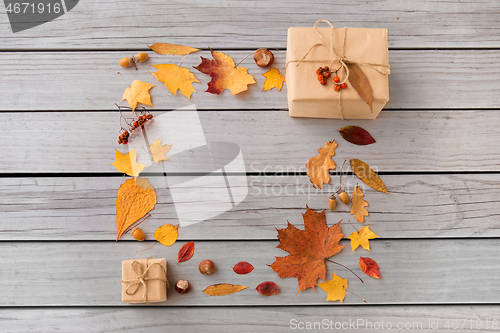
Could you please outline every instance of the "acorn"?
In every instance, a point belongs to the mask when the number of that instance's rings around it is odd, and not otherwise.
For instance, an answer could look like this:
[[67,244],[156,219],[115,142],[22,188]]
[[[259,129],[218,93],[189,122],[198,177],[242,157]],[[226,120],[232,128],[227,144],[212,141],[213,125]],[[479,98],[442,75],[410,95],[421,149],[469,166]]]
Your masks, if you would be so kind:
[[333,194],[329,197],[328,204],[329,208],[332,212],[335,209],[336,205],[336,199],[335,194]]
[[136,227],[133,227],[130,231],[130,235],[131,233],[132,237],[139,241],[144,241],[146,237],[144,232],[140,229]]
[[342,190],[339,195],[339,199],[345,204],[348,205],[350,200],[349,201],[349,197],[348,194],[344,191]]
[[137,54],[134,57],[134,59],[135,61],[140,63],[145,62],[148,58],[148,54],[145,52],[141,52]]
[[129,67],[133,65],[134,65],[134,59],[131,57],[124,57],[119,61],[119,65],[123,67]]
[[254,53],[253,58],[254,60],[259,67],[264,67],[271,66],[274,60],[274,56],[272,52],[266,49],[259,49]]

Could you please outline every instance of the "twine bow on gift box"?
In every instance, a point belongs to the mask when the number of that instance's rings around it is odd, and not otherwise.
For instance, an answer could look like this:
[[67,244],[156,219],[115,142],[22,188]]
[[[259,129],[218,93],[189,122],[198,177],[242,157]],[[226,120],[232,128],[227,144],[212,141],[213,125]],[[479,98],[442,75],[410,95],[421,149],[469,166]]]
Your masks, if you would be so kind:
[[[324,62],[331,61],[329,66],[331,69],[334,63],[339,63],[340,65],[337,71],[344,69],[345,75],[342,80],[336,83],[340,85],[348,81],[349,76],[351,73],[348,64],[355,64],[358,66],[367,66],[373,69],[382,75],[390,75],[390,67],[388,64],[366,63],[361,63],[345,58],[345,47],[348,29],[344,27],[343,41],[341,45],[341,50],[337,53],[335,50],[333,40],[334,35],[333,32],[334,26],[327,20],[319,20],[314,23],[314,28],[321,42],[312,45],[300,60],[291,60],[286,63],[286,68],[289,63],[296,62],[296,67],[300,65],[303,62]],[[332,58],[327,60],[306,60],[306,58],[313,49],[318,46],[323,46],[330,50],[332,54]],[[328,43],[318,30],[317,25],[321,22],[325,22],[332,28],[332,32],[330,36],[330,42]],[[341,96],[341,91],[338,91],[338,102],[341,119],[344,120],[344,116],[342,111]],[[370,109],[372,109],[371,105],[369,103]]]
[[[143,298],[146,304],[149,304],[147,297],[147,285],[146,281],[155,280],[159,280],[164,282],[168,284],[168,280],[166,278],[166,272],[162,265],[158,262],[150,264],[148,262],[151,257],[148,257],[146,263],[146,269],[142,273],[142,266],[139,262],[134,260],[131,264],[132,270],[137,274],[137,278],[132,280],[122,280],[121,283],[130,283],[125,291],[127,295],[134,295],[138,290],[142,283],[144,290]],[[161,268],[162,272],[162,276],[153,278],[146,276],[148,272],[151,267],[155,266],[156,264]],[[129,288],[135,287],[136,288],[129,292]]]

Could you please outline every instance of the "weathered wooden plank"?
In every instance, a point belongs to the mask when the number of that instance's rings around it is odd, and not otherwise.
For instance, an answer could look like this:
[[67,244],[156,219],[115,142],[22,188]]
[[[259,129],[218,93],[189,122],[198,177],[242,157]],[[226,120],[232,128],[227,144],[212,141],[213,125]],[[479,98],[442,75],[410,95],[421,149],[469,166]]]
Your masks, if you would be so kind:
[[499,35],[500,26],[497,17],[500,7],[496,1],[474,2],[441,1],[438,5],[430,0],[416,2],[392,0],[381,2],[376,1],[360,3],[352,0],[345,0],[332,3],[321,1],[211,1],[192,0],[188,1],[159,3],[155,1],[143,1],[139,7],[135,1],[92,1],[81,2],[69,12],[49,23],[27,30],[13,34],[5,14],[0,24],[0,44],[3,49],[92,49],[122,49],[143,47],[160,41],[197,46],[253,48],[266,47],[286,47],[286,31],[289,26],[311,26],[319,19],[328,19],[338,27],[388,28],[390,32],[390,46],[398,47],[498,47],[500,42]]
[[[164,56],[149,52],[151,59],[138,66],[139,70],[119,67],[118,60],[132,52],[25,52],[9,52],[1,53],[3,64],[0,68],[0,89],[3,93],[2,110],[116,110],[114,103],[119,103],[122,95],[127,86],[115,72],[120,71],[129,85],[135,78],[157,85],[151,91],[153,103],[157,109],[174,109],[194,103],[200,109],[212,110],[277,109],[287,109],[286,84],[280,93],[277,89],[261,92],[265,78],[261,74],[268,70],[256,66],[251,56],[240,64],[248,69],[258,83],[250,86],[248,91],[235,96],[226,91],[219,96],[205,92],[210,77],[191,68],[200,62],[200,56],[211,58],[209,52],[203,51],[186,57],[182,65],[190,68],[202,84],[193,84],[196,91],[189,100],[181,95],[173,96],[164,85],[149,73],[157,70],[150,64],[171,63],[180,64],[182,57]],[[496,50],[395,50],[390,52],[392,71],[390,78],[390,100],[385,109],[431,109],[498,108],[498,99],[496,93],[500,88],[500,75],[496,61],[500,56],[500,51]],[[274,66],[284,72],[286,54],[282,51],[275,51],[276,59]],[[224,51],[238,62],[246,56],[248,51]]]
[[[368,209],[370,213],[365,223],[382,238],[500,237],[500,223],[497,218],[500,214],[498,194],[500,190],[500,175],[467,175],[426,175],[382,176],[391,195],[377,192],[361,184],[370,205]],[[0,183],[0,240],[112,240],[116,239],[115,208],[116,192],[121,182],[121,178],[1,178]],[[319,210],[327,208],[327,197],[338,188],[338,176],[333,177],[333,186],[325,185],[323,190],[314,190],[307,177],[263,176],[248,176],[248,195],[244,201],[234,208],[222,214],[190,226],[180,227],[180,240],[241,239],[262,239],[277,240],[276,228],[285,228],[287,219],[299,228],[303,227],[302,214],[307,206]],[[150,240],[155,229],[164,223],[179,224],[175,202],[168,187],[159,187],[160,182],[150,177],[150,181],[157,187],[158,202],[149,220],[140,225]],[[192,203],[187,202],[193,211],[203,215],[220,205],[216,189],[188,188],[192,193]],[[342,229],[348,237],[354,230],[346,221],[351,220],[357,228],[362,227],[349,213],[349,207],[339,201],[335,212],[326,211],[327,221],[330,225],[343,219]],[[352,176],[343,177],[343,187],[350,193],[359,180]],[[123,235],[122,240],[132,240],[131,236]]]
[[[246,172],[306,172],[305,164],[326,141],[336,139],[339,143],[334,160],[341,164],[345,158],[359,158],[380,171],[499,171],[500,117],[500,111],[472,111],[404,111],[384,112],[375,120],[342,121],[334,119],[289,118],[287,111],[199,112],[193,116],[199,117],[207,142],[226,142],[240,146]],[[1,119],[2,135],[0,139],[0,172],[8,173],[27,172],[117,172],[110,163],[114,161],[114,148],[126,152],[128,148],[116,143],[119,127],[119,112],[40,113],[34,112],[11,115]],[[161,166],[145,169],[170,173],[179,172],[212,172],[233,158],[232,151],[210,156],[211,160],[202,163],[186,162],[185,158],[198,141],[204,141],[201,128],[183,116],[187,113],[167,113],[157,116],[158,120],[148,133],[155,139],[159,136],[163,138],[162,142],[174,145],[167,155],[170,159]],[[368,146],[355,146],[343,140],[337,130],[347,124],[362,126],[374,136],[378,143]],[[137,141],[137,153],[148,161],[149,157],[142,147],[143,143]],[[227,171],[244,171],[242,167]]]
[[307,330],[307,328],[327,331],[336,329],[353,330],[361,333],[374,331],[378,326],[380,331],[395,329],[417,330],[424,333],[449,332],[455,327],[462,332],[498,332],[500,313],[499,307],[489,305],[407,306],[403,307],[366,305],[364,306],[336,307],[334,314],[329,306],[287,307],[221,307],[169,308],[167,314],[163,308],[153,307],[141,307],[125,308],[113,307],[61,308],[55,309],[45,308],[0,309],[4,332],[15,333],[57,331],[80,333],[121,331],[126,332],[163,332],[167,331],[184,332],[198,332],[202,326],[204,332],[231,333],[243,330],[247,332],[268,332],[272,326],[272,332],[290,332],[290,330]]
[[[0,284],[4,287],[0,301],[0,306],[65,306],[82,305],[86,306],[105,305],[127,306],[121,303],[120,285],[122,260],[131,258],[164,257],[168,263],[168,278],[171,284],[181,278],[189,280],[193,289],[187,294],[181,295],[170,289],[167,301],[159,306],[276,305],[325,305],[326,293],[319,289],[302,291],[297,295],[298,284],[295,278],[279,279],[269,266],[277,257],[289,254],[276,248],[277,241],[234,242],[230,241],[197,241],[195,245],[195,255],[187,262],[176,265],[178,251],[184,242],[178,242],[169,248],[157,245],[144,252],[137,253],[153,243],[104,242],[1,242],[0,249],[3,255],[3,263],[0,269]],[[331,258],[351,268],[365,280],[363,284],[342,267],[327,263],[327,276],[333,271],[349,281],[348,289],[362,296],[371,304],[421,304],[498,303],[498,281],[492,277],[500,275],[499,243],[497,239],[435,240],[411,240],[371,241],[371,253],[361,249],[352,254],[349,247]],[[222,282],[245,285],[248,289],[226,297],[212,297],[201,292],[209,285]],[[359,255],[369,256],[377,261],[381,269],[382,279],[373,279],[362,274],[358,266]],[[280,293],[272,297],[263,297],[253,289],[260,283],[271,279],[279,284]],[[198,263],[208,257],[218,265],[215,274],[208,276],[198,273]],[[230,267],[242,260],[250,262],[256,268],[250,275],[236,275]],[[348,294],[342,304],[364,304],[358,297]],[[332,302],[331,305],[340,305],[340,302]]]

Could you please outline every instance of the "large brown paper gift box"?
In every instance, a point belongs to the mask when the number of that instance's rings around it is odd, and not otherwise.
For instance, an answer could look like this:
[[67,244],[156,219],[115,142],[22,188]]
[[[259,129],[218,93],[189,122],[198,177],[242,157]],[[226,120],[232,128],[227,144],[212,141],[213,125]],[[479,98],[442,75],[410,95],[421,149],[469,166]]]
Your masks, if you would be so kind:
[[166,277],[167,267],[165,258],[155,259],[150,258],[146,259],[136,259],[126,260],[122,262],[122,302],[131,303],[144,303],[163,302],[167,300],[167,281]]
[[[389,73],[388,54],[388,29],[328,28],[317,28],[317,32],[314,27],[290,27],[288,30],[286,60],[286,77],[288,97],[289,116],[295,117],[333,118],[350,119],[375,119],[389,99],[389,84],[388,77]],[[373,111],[371,112],[368,104],[362,100],[357,92],[347,80],[347,89],[341,89],[339,102],[339,92],[334,90],[335,83],[329,78],[326,85],[321,85],[317,77],[316,70],[320,67],[329,66],[332,60],[337,56],[341,56],[343,50],[346,62],[357,62],[370,83],[373,93]],[[336,70],[341,66],[340,61],[335,61],[329,69]],[[335,51],[335,56],[329,47],[330,40]],[[340,70],[339,76],[345,75],[345,71]],[[364,64],[375,64],[378,66],[362,65]],[[323,35],[323,41],[317,34]]]

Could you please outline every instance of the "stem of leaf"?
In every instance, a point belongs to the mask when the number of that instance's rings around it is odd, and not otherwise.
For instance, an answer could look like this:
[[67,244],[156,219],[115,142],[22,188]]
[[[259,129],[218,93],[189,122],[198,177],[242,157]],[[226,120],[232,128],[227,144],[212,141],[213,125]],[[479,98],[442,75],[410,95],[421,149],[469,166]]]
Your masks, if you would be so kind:
[[350,292],[350,293],[355,295],[361,299],[366,303],[368,302],[363,298],[357,294],[349,290],[345,289],[345,291]]
[[178,67],[181,67],[184,61],[187,56],[188,55],[185,55],[182,60],[180,64],[179,63]]
[[249,54],[242,59],[239,63],[234,66],[236,67],[240,66],[238,65],[240,64],[247,58],[251,55],[253,54],[253,52]]
[[358,232],[360,231],[352,224],[350,220],[348,220],[348,221],[354,229]]
[[126,230],[124,233],[130,232],[129,231],[130,229],[134,227],[136,227],[146,220],[146,219],[150,217],[151,216],[150,214],[148,215],[141,220],[141,221],[136,224],[132,226],[132,225],[127,229]]
[[327,259],[325,260],[335,264],[339,265],[344,268],[351,272],[354,275],[363,283],[365,282],[355,273],[349,268],[337,262]]
[[124,81],[124,83],[128,85],[128,84],[124,79],[121,73],[118,71],[117,73],[121,76],[123,81]]
[[158,243],[158,241],[155,242],[150,246],[147,248],[142,250],[136,251],[136,253],[141,252],[142,252],[149,249]]
[[344,160],[342,167],[341,166],[340,177],[339,192],[342,191],[341,180],[342,182],[342,174],[343,168],[347,160]]

